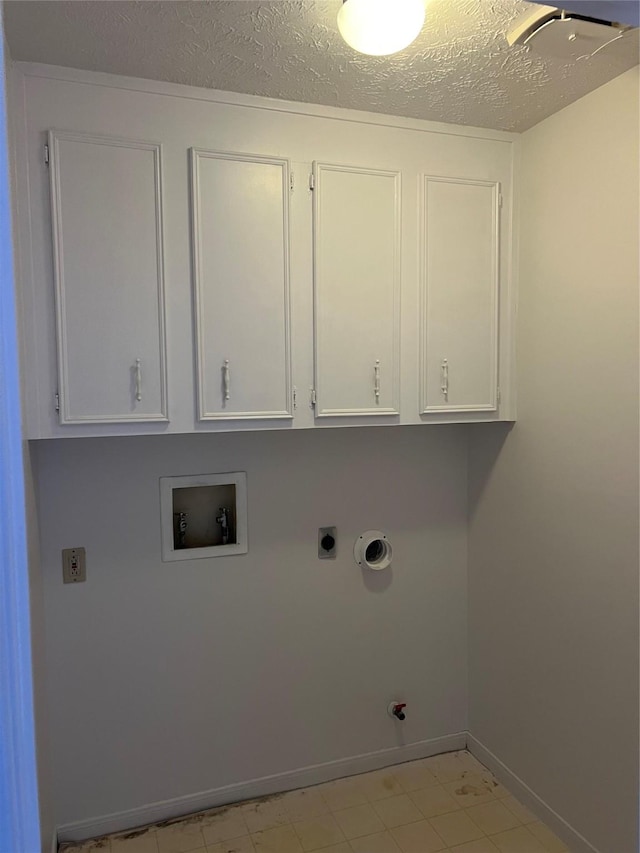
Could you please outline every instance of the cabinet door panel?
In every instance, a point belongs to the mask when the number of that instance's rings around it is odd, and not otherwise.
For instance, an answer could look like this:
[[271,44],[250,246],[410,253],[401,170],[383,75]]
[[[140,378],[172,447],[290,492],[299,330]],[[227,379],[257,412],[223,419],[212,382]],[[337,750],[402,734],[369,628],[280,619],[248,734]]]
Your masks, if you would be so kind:
[[291,391],[289,295],[289,163],[285,160],[192,149],[192,216],[198,348],[199,419],[254,419],[292,417]]
[[399,396],[400,246],[400,173],[315,163],[314,216],[315,363],[318,416],[398,415]]
[[424,177],[422,234],[423,244],[422,368],[422,412],[457,411],[494,411],[497,403],[498,210],[499,186],[495,183],[451,178]]
[[167,420],[166,398],[160,146],[154,144],[69,133],[51,132],[49,138],[51,156],[50,173],[57,319],[60,419],[62,424]]

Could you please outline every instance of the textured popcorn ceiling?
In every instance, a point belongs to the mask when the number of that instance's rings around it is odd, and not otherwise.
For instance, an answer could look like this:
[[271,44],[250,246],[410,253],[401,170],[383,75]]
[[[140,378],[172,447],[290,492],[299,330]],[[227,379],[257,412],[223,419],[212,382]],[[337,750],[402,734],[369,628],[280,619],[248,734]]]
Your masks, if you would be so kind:
[[638,30],[591,58],[569,63],[537,55],[522,47],[510,48],[503,36],[513,21],[535,6],[522,0],[427,0],[427,22],[419,39],[405,51],[390,57],[366,57],[352,51],[337,33],[336,16],[341,0],[277,0],[268,3],[249,0],[173,0],[133,2],[126,0],[53,0],[11,0],[5,3],[5,23],[12,58],[259,95],[489,128],[522,131],[638,63]]

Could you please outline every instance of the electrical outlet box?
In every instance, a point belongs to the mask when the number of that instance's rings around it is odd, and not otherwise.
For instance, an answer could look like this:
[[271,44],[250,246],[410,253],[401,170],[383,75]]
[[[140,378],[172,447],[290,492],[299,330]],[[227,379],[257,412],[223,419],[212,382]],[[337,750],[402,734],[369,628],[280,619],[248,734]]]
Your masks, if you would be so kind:
[[335,526],[319,528],[318,535],[318,555],[319,559],[335,559],[337,554],[337,531]]
[[77,583],[86,581],[86,557],[85,548],[79,546],[78,548],[62,549],[63,583]]

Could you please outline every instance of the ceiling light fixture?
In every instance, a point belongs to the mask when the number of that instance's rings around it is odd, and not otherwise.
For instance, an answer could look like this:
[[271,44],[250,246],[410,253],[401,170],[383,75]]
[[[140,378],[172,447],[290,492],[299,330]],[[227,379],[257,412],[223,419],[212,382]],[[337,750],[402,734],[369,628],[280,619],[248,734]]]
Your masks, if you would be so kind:
[[425,19],[425,0],[345,0],[337,15],[338,28],[345,41],[358,52],[371,55],[388,55],[398,52],[413,42],[419,34]]

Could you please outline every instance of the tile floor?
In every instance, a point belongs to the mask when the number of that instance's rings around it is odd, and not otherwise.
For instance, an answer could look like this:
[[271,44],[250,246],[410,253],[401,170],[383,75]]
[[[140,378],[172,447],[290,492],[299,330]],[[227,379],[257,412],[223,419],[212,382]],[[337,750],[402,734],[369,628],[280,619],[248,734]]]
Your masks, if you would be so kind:
[[438,853],[564,853],[569,850],[551,831],[513,797],[468,751],[449,753],[274,796],[204,812],[186,818],[78,844],[60,845],[61,853],[260,853]]

